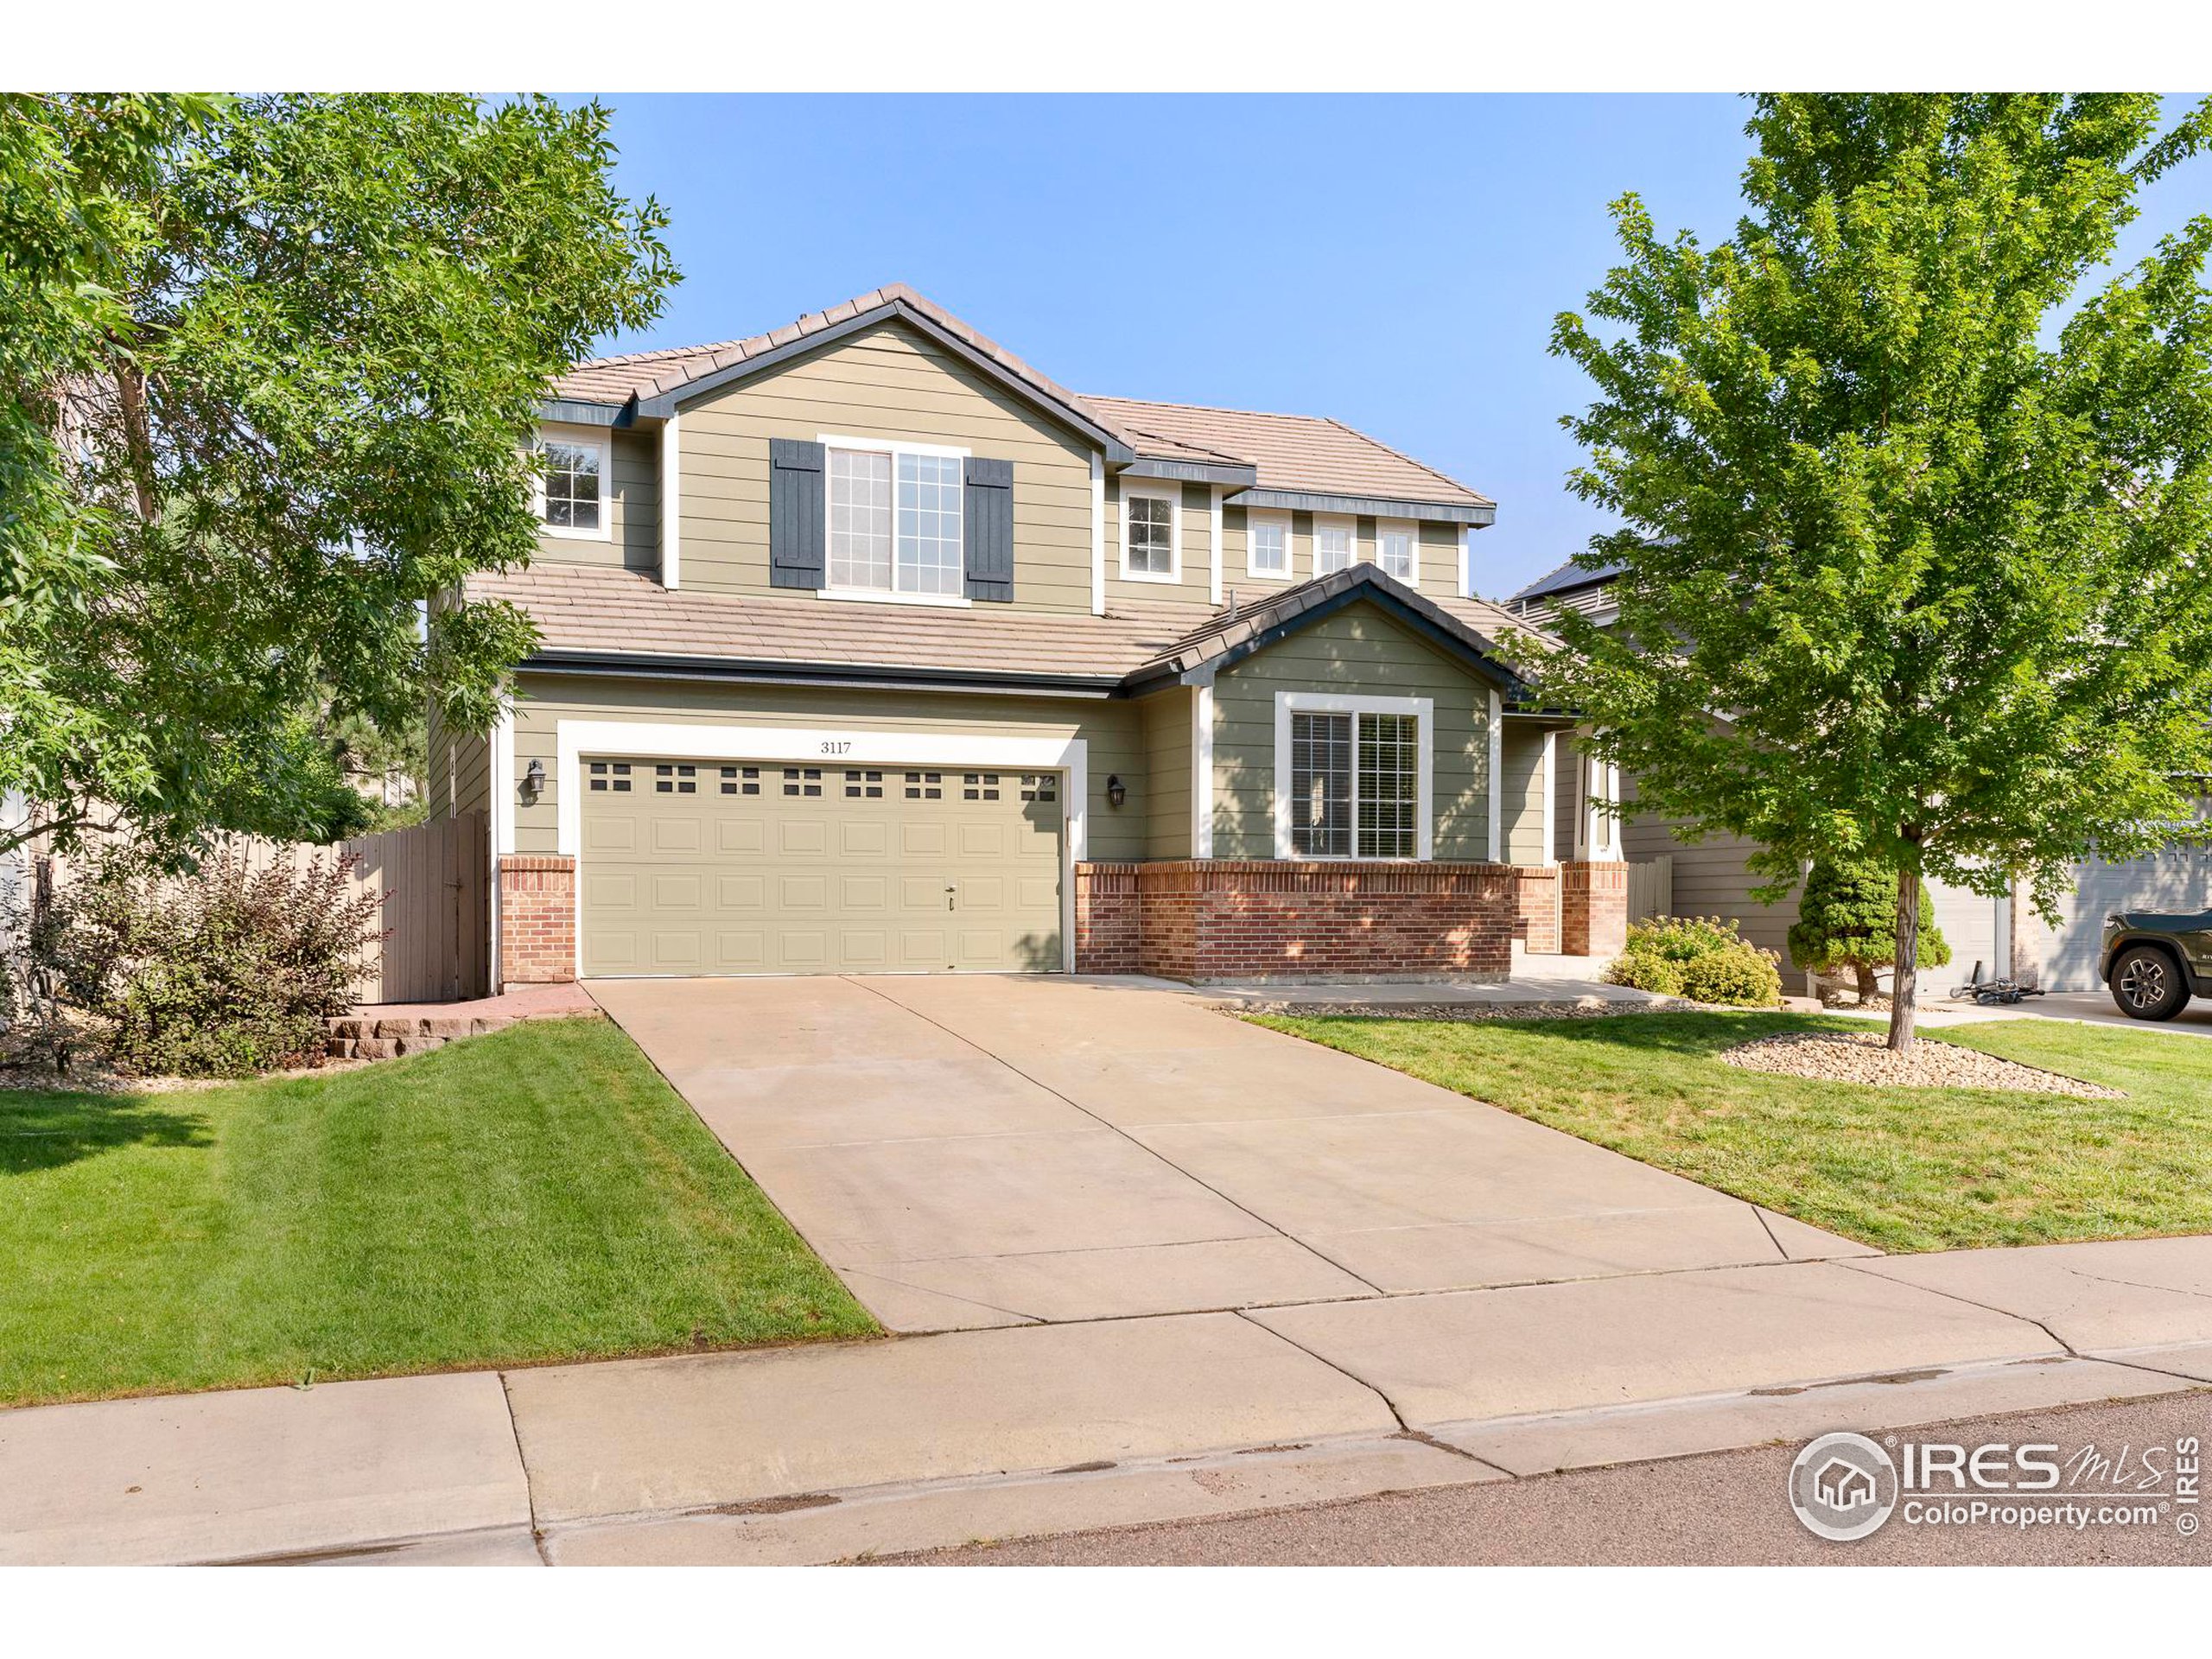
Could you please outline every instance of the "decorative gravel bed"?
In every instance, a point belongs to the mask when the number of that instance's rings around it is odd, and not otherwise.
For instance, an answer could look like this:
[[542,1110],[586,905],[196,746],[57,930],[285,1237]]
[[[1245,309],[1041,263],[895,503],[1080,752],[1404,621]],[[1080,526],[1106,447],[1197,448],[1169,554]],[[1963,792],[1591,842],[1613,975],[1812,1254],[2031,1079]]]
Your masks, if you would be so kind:
[[1782,1033],[1725,1050],[1718,1058],[1730,1065],[1770,1073],[1881,1086],[1979,1089],[2051,1094],[2094,1099],[2126,1099],[2125,1092],[1948,1043],[1921,1040],[1907,1054],[1892,1053],[1881,1036],[1815,1033]]

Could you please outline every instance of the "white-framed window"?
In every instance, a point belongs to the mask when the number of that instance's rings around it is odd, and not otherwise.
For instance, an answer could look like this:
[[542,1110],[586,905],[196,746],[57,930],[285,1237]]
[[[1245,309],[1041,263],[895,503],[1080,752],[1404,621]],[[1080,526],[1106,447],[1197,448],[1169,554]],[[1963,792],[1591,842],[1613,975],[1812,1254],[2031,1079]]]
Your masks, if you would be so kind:
[[1287,514],[1263,513],[1254,510],[1247,515],[1248,573],[1255,578],[1286,581],[1292,575],[1291,521]]
[[533,506],[545,534],[557,537],[604,540],[611,538],[611,517],[608,496],[610,445],[607,436],[586,429],[548,429],[540,432],[537,446],[543,467],[535,491]]
[[1179,579],[1180,491],[1174,484],[1159,487],[1124,483],[1122,486],[1122,575],[1129,580],[1174,582]]
[[1433,699],[1277,693],[1275,775],[1276,856],[1287,859],[1426,860],[1432,856]]
[[1419,584],[1419,543],[1416,526],[1385,524],[1378,525],[1376,559],[1382,572],[1409,585]]
[[964,450],[824,436],[827,509],[827,590],[834,594],[910,597],[934,601],[961,601],[964,593]]
[[1350,520],[1334,520],[1318,518],[1314,521],[1313,554],[1314,576],[1319,576],[1349,569],[1353,561],[1355,547],[1355,524]]

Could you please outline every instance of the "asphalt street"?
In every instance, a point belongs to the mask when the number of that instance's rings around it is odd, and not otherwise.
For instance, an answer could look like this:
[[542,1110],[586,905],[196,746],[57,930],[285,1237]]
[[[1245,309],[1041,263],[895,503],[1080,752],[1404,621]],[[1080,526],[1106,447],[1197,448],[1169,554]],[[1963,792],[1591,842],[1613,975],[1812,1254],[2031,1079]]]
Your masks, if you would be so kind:
[[[1897,1437],[1919,1442],[2056,1444],[2063,1465],[2089,1449],[2110,1465],[2097,1490],[2164,1508],[2156,1520],[2132,1526],[1907,1525],[1902,1506],[1874,1535],[1855,1543],[1825,1542],[1802,1528],[1786,1501],[1786,1476],[1802,1443],[1202,1521],[1144,1526],[885,1559],[880,1565],[2212,1565],[2212,1546],[2202,1526],[2185,1537],[2168,1452],[2181,1437],[2196,1437],[2212,1451],[2212,1389],[2143,1402],[2078,1407],[1913,1428]],[[2132,1491],[2153,1464],[2165,1471],[2155,1486]],[[1989,1492],[1994,1502],[2026,1501]]]

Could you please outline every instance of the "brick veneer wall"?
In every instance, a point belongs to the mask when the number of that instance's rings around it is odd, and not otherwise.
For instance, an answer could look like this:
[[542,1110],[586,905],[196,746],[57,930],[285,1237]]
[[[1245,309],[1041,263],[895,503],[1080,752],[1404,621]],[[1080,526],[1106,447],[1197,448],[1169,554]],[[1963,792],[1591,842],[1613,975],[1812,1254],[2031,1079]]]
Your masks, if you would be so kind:
[[575,925],[575,860],[570,855],[507,855],[499,862],[499,976],[505,984],[570,982],[577,976]]
[[1553,954],[1560,950],[1560,874],[1556,868],[1516,867],[1516,901],[1515,934],[1529,953]]
[[1182,980],[1507,973],[1515,931],[1516,885],[1512,867],[1479,863],[1367,863],[1211,860],[1078,865],[1077,969],[1084,972],[1128,971],[1132,942],[1137,970]]
[[1101,974],[1132,974],[1141,971],[1139,865],[1127,863],[1078,865],[1076,891],[1076,959],[1079,971]]
[[1561,864],[1560,948],[1567,955],[1611,957],[1619,953],[1626,944],[1628,865],[1619,861],[1571,861]]

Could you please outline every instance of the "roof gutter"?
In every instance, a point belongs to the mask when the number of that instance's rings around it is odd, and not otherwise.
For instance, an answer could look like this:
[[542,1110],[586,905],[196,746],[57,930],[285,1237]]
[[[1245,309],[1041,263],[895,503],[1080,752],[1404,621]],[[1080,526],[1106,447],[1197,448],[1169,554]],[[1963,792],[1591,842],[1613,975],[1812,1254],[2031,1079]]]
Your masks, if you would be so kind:
[[1459,505],[1298,491],[1251,488],[1234,498],[1236,505],[1406,518],[1485,527],[1495,522],[1495,505]]
[[633,655],[626,653],[546,652],[518,664],[518,671],[588,677],[622,677],[764,683],[860,690],[912,690],[918,688],[1002,695],[1036,694],[1103,699],[1121,695],[1123,677],[979,672],[892,665],[809,664],[777,660]]
[[1197,461],[1160,458],[1143,458],[1133,462],[1120,471],[1119,476],[1221,485],[1234,489],[1249,489],[1256,482],[1256,467],[1246,463]]

